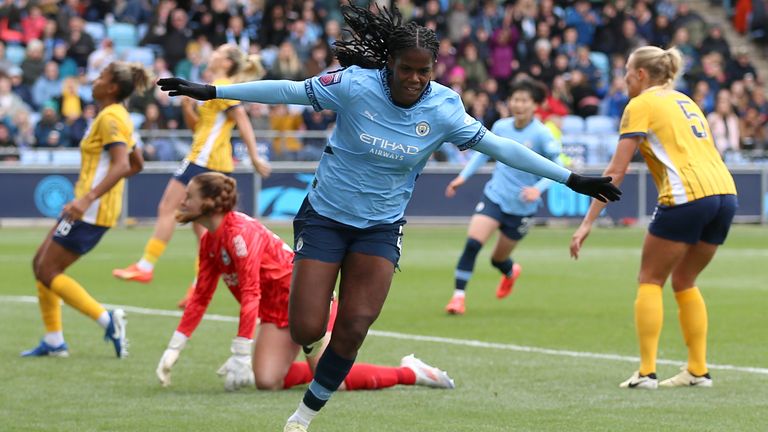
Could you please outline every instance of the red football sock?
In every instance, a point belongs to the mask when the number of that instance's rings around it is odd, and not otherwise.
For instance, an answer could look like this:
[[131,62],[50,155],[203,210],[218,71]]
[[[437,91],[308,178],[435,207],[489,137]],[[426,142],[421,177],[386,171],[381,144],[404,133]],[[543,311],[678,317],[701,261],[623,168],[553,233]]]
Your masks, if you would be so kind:
[[388,367],[362,363],[355,363],[344,381],[347,390],[366,390],[381,389],[394,386],[399,384],[406,385],[414,385],[416,381],[415,373],[411,369],[404,367]]
[[305,384],[309,383],[313,379],[313,375],[308,364],[305,362],[293,362],[290,367],[284,379],[283,388],[287,389],[297,385]]

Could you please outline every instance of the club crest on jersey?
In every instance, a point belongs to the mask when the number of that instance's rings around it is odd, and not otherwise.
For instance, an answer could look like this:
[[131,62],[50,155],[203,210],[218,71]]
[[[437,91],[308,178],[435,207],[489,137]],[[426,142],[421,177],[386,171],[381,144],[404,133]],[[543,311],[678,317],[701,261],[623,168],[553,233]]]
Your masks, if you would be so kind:
[[331,73],[323,75],[319,78],[320,84],[326,87],[341,82],[342,72],[337,72],[335,73]]
[[302,237],[299,237],[296,243],[295,251],[300,251],[303,247],[304,244],[303,239]]
[[222,248],[221,251],[221,258],[223,263],[227,266],[231,264],[231,259],[228,254],[224,248]]
[[416,126],[416,134],[421,137],[426,136],[430,131],[430,125],[425,121],[421,121],[423,122],[419,122]]

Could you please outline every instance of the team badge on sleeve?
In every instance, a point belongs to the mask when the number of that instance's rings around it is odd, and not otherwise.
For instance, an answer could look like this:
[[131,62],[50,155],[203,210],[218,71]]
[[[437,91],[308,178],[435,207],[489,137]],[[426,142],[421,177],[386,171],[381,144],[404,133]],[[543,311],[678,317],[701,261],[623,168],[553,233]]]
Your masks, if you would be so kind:
[[425,121],[421,121],[423,122],[419,122],[416,126],[416,134],[421,137],[426,136],[430,131],[430,125]]
[[320,76],[319,80],[321,84],[326,87],[340,82],[342,77],[342,72],[334,72],[336,73],[331,73]]

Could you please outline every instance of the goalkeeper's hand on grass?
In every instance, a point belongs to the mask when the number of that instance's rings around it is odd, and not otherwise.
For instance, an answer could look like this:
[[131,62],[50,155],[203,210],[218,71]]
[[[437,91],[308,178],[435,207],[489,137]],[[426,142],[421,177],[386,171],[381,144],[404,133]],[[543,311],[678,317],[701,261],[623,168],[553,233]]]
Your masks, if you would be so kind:
[[231,349],[232,354],[228,360],[221,366],[217,372],[218,375],[224,378],[224,386],[226,391],[236,391],[243,387],[255,385],[255,380],[252,368],[252,361],[251,354],[252,340],[240,337],[236,337],[232,342]]
[[171,383],[171,370],[178,359],[181,351],[185,346],[187,339],[185,335],[177,331],[173,335],[169,343],[160,360],[156,370],[156,374],[162,386],[167,388]]
[[614,201],[618,201],[622,193],[616,186],[611,183],[612,177],[598,177],[582,176],[572,172],[565,184],[573,190],[579,193],[590,196],[602,202]]
[[216,98],[216,86],[194,83],[183,79],[173,77],[175,78],[165,78],[158,80],[157,84],[159,85],[162,91],[169,92],[169,96],[187,96],[191,98],[204,101]]

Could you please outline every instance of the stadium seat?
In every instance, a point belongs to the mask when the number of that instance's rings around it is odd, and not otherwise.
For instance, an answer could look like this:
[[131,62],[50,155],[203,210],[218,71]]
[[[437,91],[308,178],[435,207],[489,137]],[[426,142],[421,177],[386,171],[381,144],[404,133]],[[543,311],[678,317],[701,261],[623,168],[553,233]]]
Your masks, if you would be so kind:
[[145,117],[142,113],[131,112],[129,115],[135,129],[139,129],[143,123],[145,119]]
[[52,151],[52,155],[51,162],[54,165],[80,165],[81,161],[81,154],[79,149],[62,149],[60,150]]
[[564,134],[579,134],[584,132],[585,126],[584,119],[581,117],[573,115],[567,115],[562,118],[562,124],[561,129]]
[[617,127],[616,120],[609,116],[605,116],[597,115],[595,116],[591,116],[586,118],[586,124],[585,132],[591,134],[596,134],[613,133],[617,132]]
[[20,45],[13,44],[9,44],[6,48],[6,59],[18,67],[22,63],[25,57],[25,49]]
[[592,51],[589,56],[590,60],[595,67],[600,70],[602,79],[610,85],[610,61],[608,57],[605,53],[596,51]]
[[124,47],[127,48],[123,52],[123,60],[131,62],[137,62],[142,64],[145,66],[150,67],[154,64],[155,56],[154,52],[151,48],[145,47]]
[[99,22],[86,22],[84,29],[86,33],[90,35],[96,45],[100,44],[106,35],[106,30],[103,23]]
[[138,35],[136,27],[134,25],[125,23],[112,23],[107,29],[107,35],[114,43],[115,48],[119,53],[120,48],[133,47],[137,46],[138,40]]

